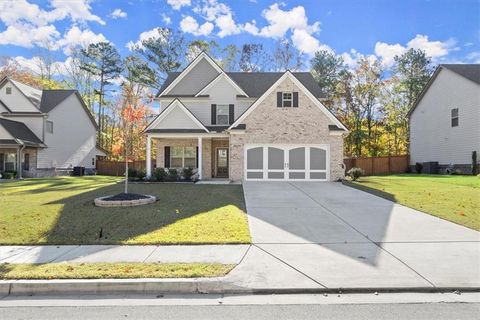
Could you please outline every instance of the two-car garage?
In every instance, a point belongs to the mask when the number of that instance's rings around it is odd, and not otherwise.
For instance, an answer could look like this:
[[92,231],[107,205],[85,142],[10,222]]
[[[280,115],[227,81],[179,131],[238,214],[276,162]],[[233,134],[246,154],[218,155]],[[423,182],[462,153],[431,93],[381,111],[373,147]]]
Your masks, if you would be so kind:
[[245,180],[272,180],[276,181],[283,180],[297,180],[329,181],[329,175],[330,151],[329,145],[291,145],[269,144],[261,145],[245,145]]

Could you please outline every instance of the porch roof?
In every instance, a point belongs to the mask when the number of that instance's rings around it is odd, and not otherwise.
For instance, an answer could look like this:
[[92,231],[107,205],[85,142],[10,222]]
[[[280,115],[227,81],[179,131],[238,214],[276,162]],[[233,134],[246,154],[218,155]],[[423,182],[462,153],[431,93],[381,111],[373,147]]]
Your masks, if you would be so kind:
[[24,123],[3,118],[0,118],[0,125],[10,134],[13,139],[4,139],[0,140],[0,141],[4,141],[7,143],[2,143],[0,144],[17,145],[23,145],[33,147],[46,147],[44,143],[27,127]]

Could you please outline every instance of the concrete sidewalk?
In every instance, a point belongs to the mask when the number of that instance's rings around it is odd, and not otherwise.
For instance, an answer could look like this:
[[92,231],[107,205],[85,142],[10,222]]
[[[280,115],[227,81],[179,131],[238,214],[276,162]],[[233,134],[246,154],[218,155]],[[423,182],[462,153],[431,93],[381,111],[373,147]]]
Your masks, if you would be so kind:
[[141,246],[135,245],[130,246],[122,245],[64,245],[54,246],[48,245],[46,246],[0,246],[0,263],[49,263],[70,262],[74,263],[117,262],[134,262],[151,263],[155,262],[168,263],[209,263],[238,264],[244,256],[250,245],[186,245],[180,246],[174,245],[170,246],[150,245]]

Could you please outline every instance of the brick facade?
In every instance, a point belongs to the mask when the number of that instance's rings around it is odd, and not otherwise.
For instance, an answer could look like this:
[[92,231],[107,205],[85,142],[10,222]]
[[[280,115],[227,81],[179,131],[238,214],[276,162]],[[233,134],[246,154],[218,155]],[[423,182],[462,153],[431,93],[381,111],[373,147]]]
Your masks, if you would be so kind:
[[[290,79],[286,78],[274,91],[261,102],[254,111],[245,118],[246,129],[244,133],[232,134],[230,140],[230,179],[236,181],[244,180],[244,144],[326,144],[330,145],[330,180],[334,181],[344,177],[343,154],[343,135],[331,135],[328,128],[328,124],[334,124]],[[283,92],[288,91],[299,91],[299,108],[277,108],[277,91]]]

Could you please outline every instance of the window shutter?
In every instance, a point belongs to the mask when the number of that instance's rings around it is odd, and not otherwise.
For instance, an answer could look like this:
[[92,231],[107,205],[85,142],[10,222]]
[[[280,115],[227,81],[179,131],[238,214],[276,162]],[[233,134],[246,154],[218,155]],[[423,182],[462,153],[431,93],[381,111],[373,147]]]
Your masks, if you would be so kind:
[[298,92],[293,92],[293,107],[298,107]]
[[196,166],[198,169],[198,165],[199,161],[198,162],[199,152],[198,154],[199,149],[197,145],[196,150]]
[[211,123],[212,125],[216,124],[216,104],[211,104]]
[[170,148],[169,146],[165,146],[164,149],[164,168],[169,168],[170,166]]
[[277,107],[282,107],[282,92],[277,92]]
[[229,104],[229,124],[233,124],[234,122],[234,104]]

